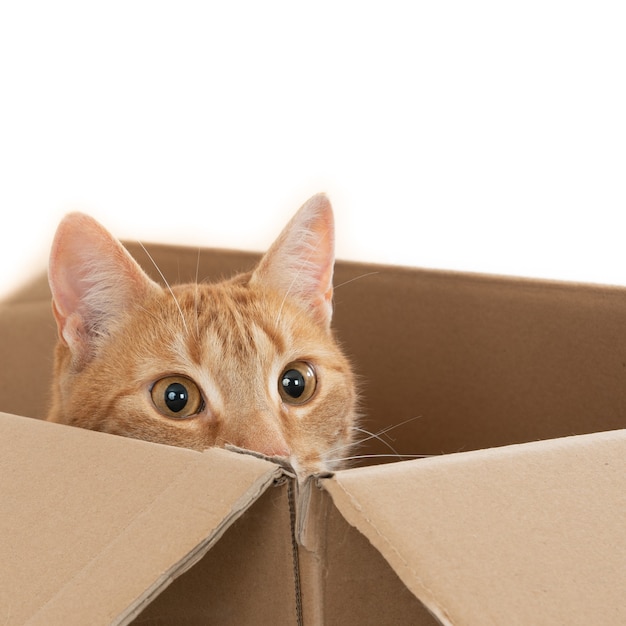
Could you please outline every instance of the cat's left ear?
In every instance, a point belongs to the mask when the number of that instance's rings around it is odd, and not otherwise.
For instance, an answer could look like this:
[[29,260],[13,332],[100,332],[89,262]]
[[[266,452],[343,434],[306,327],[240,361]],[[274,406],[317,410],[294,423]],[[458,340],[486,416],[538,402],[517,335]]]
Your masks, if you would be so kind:
[[253,274],[251,283],[263,284],[280,292],[311,312],[314,318],[327,328],[331,325],[332,310],[334,255],[334,222],[331,204],[325,194],[318,194],[309,199],[297,212],[262,259]]

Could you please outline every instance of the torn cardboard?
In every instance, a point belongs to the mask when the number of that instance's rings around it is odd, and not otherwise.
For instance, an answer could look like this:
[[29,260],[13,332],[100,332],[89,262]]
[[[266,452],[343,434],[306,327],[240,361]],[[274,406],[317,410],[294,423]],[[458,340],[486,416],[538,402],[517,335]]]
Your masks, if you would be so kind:
[[[0,439],[1,445],[0,624],[170,623],[373,624],[626,624],[626,430],[626,289],[342,263],[336,264],[335,326],[363,381],[365,428],[373,432],[406,422],[360,448],[362,454],[430,454],[433,458],[376,465],[368,458],[360,466],[317,481],[306,503],[298,500],[292,478],[282,468],[267,461],[222,450],[198,452],[116,437],[30,419],[45,416],[55,333],[44,276],[0,304]],[[149,251],[170,282],[195,279],[198,250],[151,245]],[[254,254],[204,250],[200,256],[199,277],[214,279],[251,267],[258,257]],[[156,272],[138,246],[128,246],[148,272]]]

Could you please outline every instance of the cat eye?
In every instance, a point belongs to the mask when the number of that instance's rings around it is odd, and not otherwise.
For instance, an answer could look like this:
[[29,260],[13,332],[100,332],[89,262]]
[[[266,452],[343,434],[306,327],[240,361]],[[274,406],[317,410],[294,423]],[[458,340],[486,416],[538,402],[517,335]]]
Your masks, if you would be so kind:
[[315,391],[317,381],[315,372],[309,363],[302,361],[295,361],[288,364],[279,377],[278,386],[279,393],[283,401],[289,404],[298,405],[306,403],[313,395]]
[[189,378],[182,376],[167,376],[155,382],[151,389],[151,395],[153,403],[158,411],[164,416],[177,419],[184,419],[195,415],[201,411],[203,407],[203,398],[196,384]]

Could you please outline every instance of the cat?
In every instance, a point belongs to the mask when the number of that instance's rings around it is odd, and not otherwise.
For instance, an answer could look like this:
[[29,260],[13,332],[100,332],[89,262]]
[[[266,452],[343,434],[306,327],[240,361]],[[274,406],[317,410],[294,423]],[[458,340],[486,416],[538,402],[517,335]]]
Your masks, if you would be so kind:
[[58,336],[55,352],[49,421],[171,445],[201,450],[214,446],[233,446],[284,460],[302,482],[310,475],[337,470],[354,440],[357,399],[355,378],[349,361],[342,352],[331,330],[334,258],[334,220],[328,197],[319,193],[301,207],[252,271],[221,282],[161,286],[150,279],[119,241],[94,219],[82,213],[70,213],[60,222],[51,249],[48,275]]

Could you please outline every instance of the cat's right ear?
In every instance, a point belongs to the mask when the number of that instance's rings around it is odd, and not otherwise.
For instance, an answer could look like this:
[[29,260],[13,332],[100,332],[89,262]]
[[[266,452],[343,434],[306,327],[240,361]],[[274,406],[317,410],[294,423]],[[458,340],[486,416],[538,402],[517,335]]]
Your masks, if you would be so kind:
[[119,241],[94,219],[82,213],[69,213],[59,224],[51,249],[48,273],[49,283],[53,300],[52,304],[60,338],[69,348],[75,363],[85,362],[93,352],[99,339],[109,334],[112,328],[126,312],[131,304],[146,296],[151,290],[158,289],[157,285],[148,277]]

